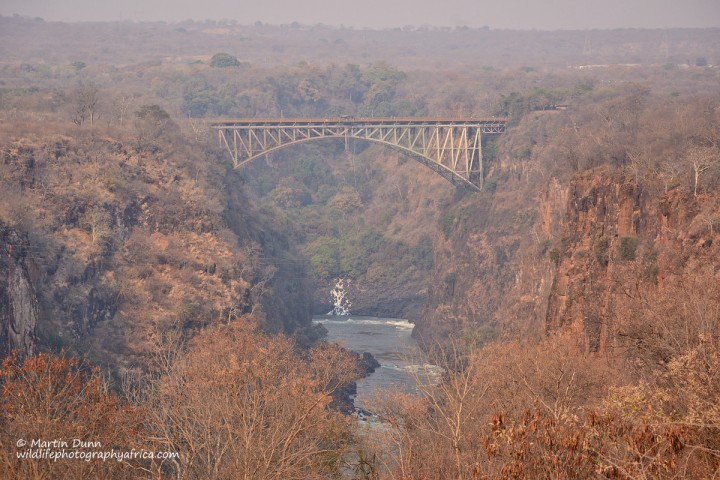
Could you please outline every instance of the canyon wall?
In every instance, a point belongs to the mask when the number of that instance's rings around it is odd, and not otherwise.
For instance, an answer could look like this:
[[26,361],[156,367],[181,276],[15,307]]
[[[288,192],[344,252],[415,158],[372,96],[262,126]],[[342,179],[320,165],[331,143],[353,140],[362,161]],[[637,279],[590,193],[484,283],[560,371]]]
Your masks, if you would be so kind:
[[38,307],[36,295],[30,272],[37,271],[34,263],[28,256],[28,240],[8,226],[0,222],[0,346],[2,350],[1,355],[8,355],[14,351],[22,355],[32,355],[38,350],[37,339]]

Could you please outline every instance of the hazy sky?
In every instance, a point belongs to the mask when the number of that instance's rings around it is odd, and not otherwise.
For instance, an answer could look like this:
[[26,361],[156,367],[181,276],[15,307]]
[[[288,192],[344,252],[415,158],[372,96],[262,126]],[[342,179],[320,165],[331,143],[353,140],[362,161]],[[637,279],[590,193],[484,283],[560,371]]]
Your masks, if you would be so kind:
[[547,30],[566,29],[607,28],[720,27],[720,0],[7,0],[6,0],[0,0],[0,15],[40,16],[46,20],[76,21],[93,20],[161,20],[171,22],[193,19],[236,20],[243,25],[259,21],[272,24],[282,24],[297,21],[303,24],[324,23],[328,25],[383,28],[409,25],[458,26]]

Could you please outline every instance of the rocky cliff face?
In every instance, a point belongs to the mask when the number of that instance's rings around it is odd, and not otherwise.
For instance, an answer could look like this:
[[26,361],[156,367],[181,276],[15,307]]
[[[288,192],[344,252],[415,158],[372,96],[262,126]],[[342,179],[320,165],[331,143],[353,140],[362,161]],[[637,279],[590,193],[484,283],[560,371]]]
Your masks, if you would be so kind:
[[15,351],[22,355],[33,355],[37,348],[37,341],[36,328],[38,320],[38,305],[34,287],[30,277],[32,262],[27,256],[27,239],[6,225],[0,223],[0,346],[3,356]]
[[447,238],[439,238],[429,302],[417,326],[417,335],[433,339],[457,332],[478,340],[510,330],[533,329],[538,332],[565,329],[583,342],[587,351],[605,351],[613,340],[616,319],[627,314],[629,293],[655,291],[671,278],[681,281],[691,275],[713,281],[720,273],[720,249],[718,237],[720,197],[716,191],[697,196],[678,188],[667,192],[638,184],[619,170],[604,167],[583,172],[564,182],[552,179],[533,188],[527,183],[510,180],[495,195],[479,194],[448,211],[452,221]]
[[[209,324],[246,315],[269,331],[297,332],[311,336],[311,301],[302,265],[271,215],[259,213],[244,197],[240,178],[217,158],[193,145],[183,147],[182,139],[156,146],[154,151],[134,148],[121,140],[85,138],[80,131],[69,136],[26,137],[0,144],[0,188],[6,193],[0,205],[0,269],[0,311],[2,354],[14,349],[27,353],[50,348],[81,352],[99,362],[136,364],[160,342],[184,337]],[[21,225],[11,230],[5,224]]]
[[612,340],[615,320],[626,313],[627,293],[633,290],[655,290],[671,277],[682,278],[689,275],[706,275],[710,282],[719,270],[716,219],[718,197],[716,193],[696,197],[679,189],[665,193],[645,189],[622,174],[605,171],[594,171],[578,176],[569,186],[561,243],[558,248],[557,266],[546,317],[546,328],[552,330],[567,327],[577,332],[589,351],[603,351]]
[[[501,329],[508,327],[521,317],[526,319],[541,318],[544,314],[543,306],[551,284],[552,270],[550,262],[544,257],[545,241],[538,229],[538,223],[545,214],[546,222],[557,222],[555,210],[560,200],[549,195],[546,201],[546,212],[538,211],[537,190],[530,184],[517,178],[511,181],[512,187],[494,192],[483,192],[470,196],[444,214],[442,219],[444,234],[436,238],[434,267],[428,302],[422,315],[417,322],[416,335],[430,340],[452,334],[469,335],[477,341],[496,335]],[[551,223],[547,223],[546,229],[558,228]]]
[[[627,269],[627,263],[634,261],[652,247],[652,238],[647,238],[652,222],[647,211],[647,201],[639,187],[616,175],[590,172],[572,181],[568,188],[568,200],[566,206],[560,242],[553,254],[553,260],[557,265],[546,317],[546,329],[553,330],[570,325],[585,342],[588,350],[597,351],[603,348],[608,339],[614,313],[618,307],[615,299],[619,282],[623,280],[621,271]],[[643,247],[638,250],[639,234],[643,235]]]

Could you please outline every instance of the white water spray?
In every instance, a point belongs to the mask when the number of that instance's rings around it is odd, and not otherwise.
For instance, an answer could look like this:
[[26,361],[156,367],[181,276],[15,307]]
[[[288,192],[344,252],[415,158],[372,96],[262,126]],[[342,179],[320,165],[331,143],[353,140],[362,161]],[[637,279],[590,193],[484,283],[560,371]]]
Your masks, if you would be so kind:
[[330,315],[349,315],[350,311],[351,303],[347,297],[347,293],[345,290],[345,279],[338,279],[331,293],[332,300],[334,306],[332,311],[327,314]]

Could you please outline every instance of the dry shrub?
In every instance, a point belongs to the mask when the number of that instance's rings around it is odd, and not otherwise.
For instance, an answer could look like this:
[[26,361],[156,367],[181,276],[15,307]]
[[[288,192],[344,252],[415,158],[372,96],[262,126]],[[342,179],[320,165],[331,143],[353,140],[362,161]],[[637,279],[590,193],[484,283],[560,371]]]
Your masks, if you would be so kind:
[[[257,333],[255,328],[239,322],[210,328],[193,340],[186,352],[182,347],[182,339],[167,337],[164,345],[155,351],[154,372],[126,391],[141,407],[122,401],[107,389],[98,370],[82,366],[78,360],[40,355],[23,362],[13,356],[4,362],[0,374],[2,389],[0,408],[0,477],[10,479],[31,478],[185,478],[306,479],[335,477],[342,470],[350,438],[348,421],[341,414],[328,408],[333,392],[358,376],[355,359],[335,345],[323,344],[309,351],[301,351],[291,339]],[[178,452],[179,458],[129,461],[18,459],[15,453],[24,450],[16,447],[21,439],[28,442],[62,440],[72,445],[73,439],[101,442],[103,450],[127,451],[138,450]]]
[[388,400],[382,410],[385,424],[365,439],[377,459],[372,470],[384,479],[469,478],[709,478],[718,471],[718,396],[720,356],[717,342],[704,348],[687,350],[668,364],[664,389],[656,383],[632,384],[632,377],[613,368],[604,357],[587,353],[571,339],[561,334],[537,341],[511,341],[494,343],[477,352],[453,352],[454,358],[442,364],[447,371],[439,385],[421,384],[422,397],[394,396]]
[[322,345],[304,355],[299,352],[294,342],[282,336],[271,337],[255,332],[250,326],[236,322],[209,329],[193,341],[186,354],[175,352],[171,357],[176,360],[166,362],[162,376],[155,380],[147,400],[153,415],[151,426],[153,433],[167,449],[181,452],[181,460],[170,468],[174,475],[185,478],[303,479],[323,477],[339,472],[347,439],[347,424],[341,415],[328,409],[332,392],[356,376],[355,361],[336,346]]
[[[646,292],[638,290],[629,292],[628,313],[617,320],[620,344],[624,347],[628,365],[642,381],[628,389],[610,405],[622,404],[650,429],[676,428],[681,430],[682,452],[677,461],[679,475],[695,478],[711,477],[720,471],[720,343],[720,284],[710,271],[700,275],[688,275],[667,279],[659,289]],[[632,408],[636,404],[648,405],[653,415],[644,408]],[[633,400],[636,396],[642,398],[642,402]]]
[[[446,370],[438,384],[417,377],[421,397],[395,396],[385,402],[382,412],[387,428],[379,429],[374,440],[379,445],[381,470],[389,478],[529,478],[574,471],[578,460],[573,456],[543,450],[554,448],[559,440],[572,443],[569,421],[576,421],[580,406],[592,402],[607,382],[607,369],[601,359],[584,354],[578,345],[562,337],[554,337],[538,342],[496,342],[477,352],[464,352],[455,346],[430,360]],[[537,454],[538,460],[529,460]],[[545,445],[540,437],[547,438]]]
[[[71,452],[74,439],[90,442],[101,442],[102,449],[79,449],[83,451],[99,450],[129,451],[133,448],[149,448],[138,435],[144,414],[143,410],[123,402],[114,394],[109,392],[98,370],[83,366],[77,358],[52,357],[42,354],[23,361],[13,355],[3,362],[0,377],[2,392],[0,399],[0,477],[10,479],[73,478],[137,478],[144,466],[135,460],[120,462],[116,460],[40,459],[17,458],[16,453],[23,453],[32,446],[33,440],[52,442],[53,440],[66,441]],[[23,439],[28,444],[23,447],[20,443]],[[56,453],[60,448],[49,448]],[[43,451],[43,447],[33,449]]]
[[657,289],[644,289],[640,286],[626,291],[628,297],[624,311],[616,319],[619,344],[625,349],[629,364],[650,382],[660,381],[673,360],[694,350],[699,349],[706,352],[720,336],[720,284],[716,275],[711,272],[700,274],[669,278]]

